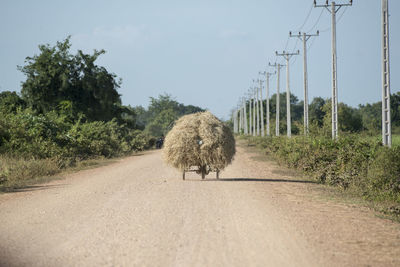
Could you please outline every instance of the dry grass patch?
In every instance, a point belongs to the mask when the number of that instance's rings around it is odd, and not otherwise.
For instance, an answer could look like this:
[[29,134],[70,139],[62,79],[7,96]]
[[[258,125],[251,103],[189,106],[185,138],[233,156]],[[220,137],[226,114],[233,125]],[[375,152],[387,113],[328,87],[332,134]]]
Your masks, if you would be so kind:
[[26,186],[27,185],[37,183],[44,182],[48,180],[46,177],[57,174],[61,171],[59,164],[56,159],[34,159],[28,160],[21,158],[8,157],[1,154],[0,159],[0,191],[11,191],[14,189]]

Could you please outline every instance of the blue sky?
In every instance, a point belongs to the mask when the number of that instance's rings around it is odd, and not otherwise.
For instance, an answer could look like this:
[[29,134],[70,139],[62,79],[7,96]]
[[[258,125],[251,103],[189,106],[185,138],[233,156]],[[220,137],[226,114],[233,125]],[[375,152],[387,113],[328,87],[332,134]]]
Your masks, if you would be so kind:
[[[74,53],[78,48],[90,54],[95,49],[104,49],[108,52],[99,58],[98,63],[124,80],[119,91],[124,104],[148,106],[150,95],[154,97],[165,92],[175,97],[179,102],[196,105],[206,108],[221,118],[228,118],[230,111],[253,84],[252,80],[258,77],[258,72],[266,69],[268,61],[276,62],[275,51],[283,52],[287,43],[287,51],[302,49],[301,44],[294,38],[288,39],[288,32],[322,30],[321,35],[309,43],[311,47],[308,52],[309,88],[310,101],[314,96],[331,97],[331,48],[330,13],[320,8],[312,8],[312,0],[245,0],[159,1],[154,0],[110,1],[66,1],[52,0],[42,1],[0,0],[0,91],[9,90],[19,91],[24,77],[17,69],[17,65],[23,65],[25,57],[38,53],[38,45],[48,43],[53,45],[71,35]],[[354,0],[353,6],[341,9],[338,14],[337,36],[338,54],[338,77],[339,101],[353,106],[380,101],[381,95],[381,61],[380,0]],[[392,93],[400,91],[400,1],[389,0],[390,9],[391,83]],[[303,99],[303,82],[302,55],[292,61],[290,74],[291,92]],[[285,90],[285,70],[282,71],[281,90]],[[271,78],[271,93],[276,91],[275,78]],[[343,0],[337,0],[336,3],[347,3]]]

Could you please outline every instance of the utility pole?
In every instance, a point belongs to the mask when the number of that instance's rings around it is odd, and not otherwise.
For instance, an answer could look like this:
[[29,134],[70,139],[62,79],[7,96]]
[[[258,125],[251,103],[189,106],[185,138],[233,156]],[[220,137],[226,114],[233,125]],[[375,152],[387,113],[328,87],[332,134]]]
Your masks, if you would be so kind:
[[286,107],[287,119],[287,135],[290,139],[291,135],[291,120],[290,101],[290,92],[289,73],[289,62],[290,58],[294,55],[299,55],[299,51],[298,51],[295,53],[290,53],[283,51],[283,53],[278,53],[276,50],[276,55],[279,56],[283,56],[286,60],[286,101],[287,109]]
[[251,89],[248,91],[249,101],[249,135],[252,135],[252,106],[251,108],[252,102]]
[[308,108],[309,110],[308,101],[308,83],[307,62],[307,42],[311,37],[315,36],[319,36],[319,32],[318,30],[316,34],[307,34],[304,32],[297,35],[292,35],[292,32],[289,32],[290,37],[296,37],[300,39],[303,43],[303,61],[304,81],[304,131],[304,135],[308,135],[309,129],[309,121]]
[[260,114],[261,132],[261,136],[265,137],[264,124],[264,120],[263,105],[262,88],[262,86],[263,80],[259,79],[257,80],[259,83],[259,90],[257,90],[257,96],[259,91],[260,95],[259,104],[260,107],[259,110]]
[[[255,92],[256,110],[256,128],[257,126],[256,135],[259,136],[260,134],[260,110],[259,99],[259,95],[258,93],[259,89],[256,84],[255,88],[254,86],[255,91],[253,92]],[[253,82],[255,83],[259,81],[258,80],[254,80],[253,78]]]
[[238,109],[239,113],[239,134],[242,134],[243,132],[244,127],[243,118],[243,108],[241,99],[239,99]]
[[253,98],[253,136],[256,136],[256,101],[254,93],[255,88],[254,87],[252,92]]
[[388,4],[388,0],[382,0],[382,141],[385,146],[391,147],[392,140],[391,131],[391,120],[390,97],[390,77],[389,44],[389,23]]
[[258,88],[256,85],[255,89],[255,93],[256,109],[256,118],[257,130],[256,135],[259,136],[260,134],[260,124],[259,107],[259,101],[258,92]]
[[240,104],[239,105],[239,110],[238,108],[239,116],[239,134],[243,133],[242,132],[243,127],[243,123],[241,122],[243,122],[242,117],[243,113],[242,115],[242,108]]
[[232,116],[234,127],[234,133],[238,133],[237,117],[237,112],[236,107],[233,112]]
[[266,132],[267,136],[270,136],[270,117],[269,100],[269,80],[272,75],[276,74],[276,70],[275,73],[272,73],[264,71],[265,72],[260,72],[261,75],[265,75],[266,79],[265,82],[266,80],[266,124],[267,124],[266,128]]
[[261,119],[261,134],[263,138],[265,135],[264,119],[263,104],[263,100],[262,91],[263,85],[262,87],[263,80],[260,79],[259,81],[260,85],[260,107],[261,115],[260,113]]
[[275,63],[273,64],[269,63],[269,66],[274,67],[278,70],[276,70],[277,74],[277,87],[276,106],[276,136],[279,136],[280,134],[279,128],[280,112],[280,70],[284,65],[279,64]]
[[248,135],[248,130],[247,115],[247,111],[246,107],[247,103],[246,104],[246,99],[247,98],[243,97],[243,101],[244,117],[244,131],[245,135]]
[[314,1],[314,7],[323,7],[327,9],[331,13],[332,17],[332,75],[332,139],[337,139],[338,135],[338,99],[337,76],[337,60],[336,37],[336,14],[342,6],[352,6],[352,0],[349,0],[349,4],[337,4],[333,1],[331,2],[330,9],[329,8],[328,0],[327,0],[325,4],[321,5],[317,5],[315,0]]

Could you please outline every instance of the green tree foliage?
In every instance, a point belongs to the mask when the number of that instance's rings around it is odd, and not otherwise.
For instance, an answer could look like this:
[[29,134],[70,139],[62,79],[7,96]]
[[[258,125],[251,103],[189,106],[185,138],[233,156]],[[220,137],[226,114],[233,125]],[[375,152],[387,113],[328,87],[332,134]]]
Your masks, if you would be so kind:
[[173,124],[178,118],[178,114],[172,109],[171,109],[162,110],[146,127],[146,130],[154,136],[159,136],[166,135],[171,128],[172,128]]
[[166,94],[158,95],[158,98],[150,97],[150,104],[147,110],[140,106],[135,108],[135,112],[137,115],[137,122],[138,128],[143,128],[150,134],[154,136],[158,136],[165,135],[172,127],[175,120],[184,115],[190,114],[203,111],[205,110],[197,106],[189,105],[187,106],[181,103],[179,103],[170,95]]
[[[375,102],[377,103],[363,105],[359,105],[359,110],[362,117],[362,121],[364,128],[373,133],[377,133],[381,131],[382,123],[382,102]],[[400,127],[400,92],[391,95],[391,118],[393,127]]]
[[323,98],[319,97],[315,97],[312,101],[309,106],[309,121],[310,123],[314,123],[318,125],[320,128],[323,124],[323,119],[326,114],[322,109],[326,102]]
[[[357,109],[350,107],[343,103],[338,103],[338,125],[339,131],[344,132],[359,132],[363,130],[362,117]],[[324,135],[329,136],[331,132],[332,126],[332,108],[331,101],[329,98],[325,103],[321,110],[325,113],[323,120]]]
[[105,53],[104,49],[100,51],[95,50],[92,55],[86,54],[79,50],[75,56],[70,53],[71,42],[69,37],[62,42],[57,42],[56,46],[44,45],[39,46],[40,54],[32,57],[27,57],[24,66],[18,68],[26,75],[26,81],[23,82],[21,91],[23,99],[27,102],[28,106],[40,113],[44,113],[61,108],[69,107],[68,109],[76,118],[79,113],[85,114],[86,118],[91,121],[99,120],[108,121],[115,117],[120,117],[121,111],[121,103],[120,96],[117,91],[120,85],[120,81],[116,81],[116,75],[108,72],[105,68],[94,64],[99,56]]
[[373,133],[377,133],[380,131],[381,127],[381,115],[382,117],[381,110],[382,110],[381,106],[382,106],[381,102],[377,102],[377,103],[363,105],[359,105],[359,109],[362,117],[362,121],[364,128]]
[[[360,105],[356,109],[343,103],[338,103],[338,112],[339,130],[342,132],[357,132],[366,131],[370,134],[375,135],[381,131],[381,102],[377,102],[372,104]],[[320,97],[315,97],[309,105],[309,113],[310,133],[314,135],[331,136],[331,99],[324,99]],[[299,134],[303,127],[303,101],[299,101],[297,97],[292,94],[290,99],[291,105],[292,133]],[[391,113],[393,133],[400,133],[400,92],[391,95]],[[286,93],[280,93],[280,134],[286,134]],[[275,132],[276,104],[276,94],[273,94],[270,99],[270,123],[272,133]],[[247,103],[247,111],[250,108],[249,101]],[[264,112],[266,103],[264,99]]]
[[400,127],[400,92],[395,93],[397,94],[392,94],[391,97],[391,112],[392,124],[395,126]]
[[44,114],[37,114],[29,108],[17,111],[16,114],[1,114],[0,119],[0,154],[5,153],[17,157],[40,159],[47,158],[68,158],[73,160],[91,158],[100,156],[111,157],[125,154],[134,151],[142,150],[148,147],[150,137],[144,134],[139,130],[133,130],[129,128],[124,124],[119,124],[117,120],[113,119],[107,122],[101,121],[83,122],[79,119],[72,124],[67,117],[58,115],[55,111],[48,112]]
[[16,92],[6,91],[2,91],[4,92],[0,92],[0,112],[5,114],[10,113],[14,113],[20,108],[24,108],[26,107],[26,103]]
[[357,109],[351,107],[343,103],[340,103],[338,109],[339,129],[344,132],[359,132],[363,130],[362,117],[360,113]]

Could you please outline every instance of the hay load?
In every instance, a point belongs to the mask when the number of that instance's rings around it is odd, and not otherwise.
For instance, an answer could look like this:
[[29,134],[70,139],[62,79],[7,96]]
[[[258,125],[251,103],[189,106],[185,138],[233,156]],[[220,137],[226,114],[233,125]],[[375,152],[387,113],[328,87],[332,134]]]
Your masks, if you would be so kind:
[[208,111],[206,112],[201,112],[184,116],[180,118],[170,132],[166,135],[163,152],[163,156],[166,163],[182,171],[183,171],[183,179],[185,179],[185,171],[195,171],[202,174],[202,178],[211,171],[216,171],[218,176],[219,172],[232,162],[235,152],[235,141],[230,129]]

